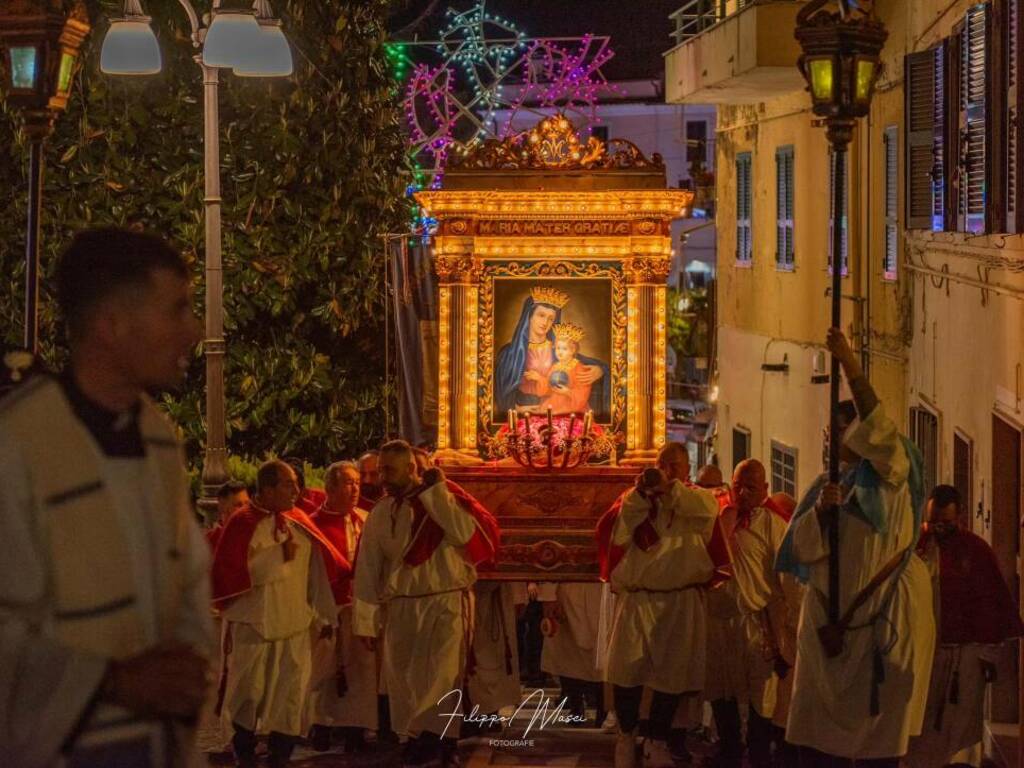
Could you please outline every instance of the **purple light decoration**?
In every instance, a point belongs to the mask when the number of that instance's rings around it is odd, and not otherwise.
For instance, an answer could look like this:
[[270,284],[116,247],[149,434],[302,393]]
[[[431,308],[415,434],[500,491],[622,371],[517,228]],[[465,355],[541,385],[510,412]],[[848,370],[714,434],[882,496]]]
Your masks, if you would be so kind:
[[[504,138],[511,133],[515,115],[521,110],[548,110],[556,108],[572,112],[583,121],[582,129],[599,122],[596,111],[599,96],[623,93],[602,75],[601,68],[614,54],[606,39],[596,39],[590,33],[568,47],[543,38],[527,42],[513,23],[484,12],[484,0],[464,13],[449,12],[450,22],[440,34],[442,42],[437,51],[443,61],[438,65],[416,64],[407,85],[403,102],[409,129],[408,153],[414,162],[433,167],[434,179],[430,187],[438,187],[449,150],[457,135],[479,140],[491,132]],[[500,130],[493,116],[500,109],[509,113]],[[509,38],[522,41],[510,44],[494,41]]]

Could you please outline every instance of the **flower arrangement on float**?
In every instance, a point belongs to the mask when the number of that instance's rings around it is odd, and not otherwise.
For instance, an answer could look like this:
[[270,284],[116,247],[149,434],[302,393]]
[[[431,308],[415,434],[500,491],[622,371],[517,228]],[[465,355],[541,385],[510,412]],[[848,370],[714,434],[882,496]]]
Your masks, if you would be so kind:
[[569,469],[587,464],[608,461],[614,454],[621,436],[609,432],[594,422],[592,412],[554,415],[549,408],[545,413],[509,410],[507,422],[501,426],[495,434],[484,439],[489,459],[498,460],[511,458],[524,467],[551,471]]

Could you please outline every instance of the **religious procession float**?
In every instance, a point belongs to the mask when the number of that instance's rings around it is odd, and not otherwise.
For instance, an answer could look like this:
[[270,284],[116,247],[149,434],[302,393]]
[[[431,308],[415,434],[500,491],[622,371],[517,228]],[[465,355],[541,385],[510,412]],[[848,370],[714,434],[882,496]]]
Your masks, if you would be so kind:
[[438,439],[436,462],[499,517],[504,537],[494,570],[483,575],[493,579],[596,580],[599,571],[594,529],[598,518],[633,481],[639,467],[651,464],[666,440],[666,282],[672,255],[670,223],[692,203],[692,192],[666,188],[665,166],[660,156],[645,157],[635,145],[623,139],[581,141],[567,117],[554,114],[524,133],[477,143],[451,155],[441,189],[417,192],[417,201],[438,223],[432,260],[439,284]]

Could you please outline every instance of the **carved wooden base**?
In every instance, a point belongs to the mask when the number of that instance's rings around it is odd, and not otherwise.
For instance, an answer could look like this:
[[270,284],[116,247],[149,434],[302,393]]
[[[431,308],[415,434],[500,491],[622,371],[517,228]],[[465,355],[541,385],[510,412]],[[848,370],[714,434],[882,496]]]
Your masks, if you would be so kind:
[[504,580],[596,581],[599,573],[596,543],[594,533],[598,519],[635,480],[636,469],[620,467],[585,467],[567,471],[549,473],[514,467],[446,467],[447,476],[465,488],[498,518],[503,534],[495,570],[481,573],[481,578]]

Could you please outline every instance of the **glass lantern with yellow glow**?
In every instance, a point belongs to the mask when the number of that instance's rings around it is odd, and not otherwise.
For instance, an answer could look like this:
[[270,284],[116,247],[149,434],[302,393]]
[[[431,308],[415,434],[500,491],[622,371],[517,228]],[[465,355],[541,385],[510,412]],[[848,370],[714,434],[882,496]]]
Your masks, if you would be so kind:
[[828,0],[815,0],[805,5],[798,15],[795,35],[803,50],[798,65],[808,85],[814,114],[822,117],[847,119],[865,116],[868,112],[875,85],[881,69],[880,54],[887,38],[887,31],[870,10],[860,10],[844,0],[837,1],[838,11],[827,11]]

